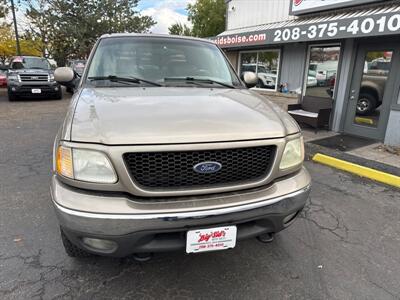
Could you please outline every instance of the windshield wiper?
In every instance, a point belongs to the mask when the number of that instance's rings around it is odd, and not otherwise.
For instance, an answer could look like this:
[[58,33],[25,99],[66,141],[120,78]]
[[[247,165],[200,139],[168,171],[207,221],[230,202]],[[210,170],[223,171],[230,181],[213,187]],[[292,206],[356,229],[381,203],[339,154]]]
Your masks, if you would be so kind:
[[110,76],[100,76],[88,77],[88,79],[93,81],[104,80],[108,80],[112,82],[121,82],[132,83],[136,83],[138,84],[142,82],[145,83],[155,86],[162,86],[161,84],[151,81],[135,77],[121,77],[113,75],[108,75]]
[[193,84],[200,83],[213,84],[217,84],[228,88],[235,89],[236,87],[232,85],[225,83],[213,80],[214,79],[205,79],[190,77],[167,77],[163,79],[165,82],[170,81],[184,81],[190,83],[195,83]]

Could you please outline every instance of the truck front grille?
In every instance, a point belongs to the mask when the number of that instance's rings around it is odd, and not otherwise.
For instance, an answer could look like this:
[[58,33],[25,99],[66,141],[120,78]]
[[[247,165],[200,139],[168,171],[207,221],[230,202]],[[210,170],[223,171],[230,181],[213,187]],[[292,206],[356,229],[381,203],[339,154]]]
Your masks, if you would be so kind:
[[[276,146],[262,146],[256,147],[200,151],[166,152],[126,153],[123,156],[126,166],[132,178],[136,183],[145,188],[158,189],[167,189],[214,188],[220,186],[235,185],[254,182],[266,178],[270,170],[274,160],[276,150]],[[201,162],[219,162],[222,166],[221,170],[215,173],[205,174],[198,173],[194,171],[194,166]]]
[[46,82],[50,79],[49,78],[47,74],[21,74],[20,77],[20,81],[23,82]]

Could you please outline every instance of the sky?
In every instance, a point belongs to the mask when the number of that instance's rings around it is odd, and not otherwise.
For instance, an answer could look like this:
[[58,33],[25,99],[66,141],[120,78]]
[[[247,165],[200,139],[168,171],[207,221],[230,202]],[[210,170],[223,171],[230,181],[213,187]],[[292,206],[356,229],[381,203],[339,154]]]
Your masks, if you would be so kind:
[[180,23],[190,25],[187,19],[187,15],[186,8],[189,3],[195,2],[195,0],[141,0],[137,8],[141,13],[143,15],[151,16],[158,23],[151,28],[151,32],[156,33],[168,33],[168,27],[175,23]]
[[[151,32],[156,33],[168,33],[168,27],[175,23],[181,23],[190,26],[190,24],[187,19],[187,15],[186,8],[189,3],[194,3],[196,0],[140,0],[137,9],[141,14],[153,17],[157,24],[151,28]],[[18,27],[22,30],[27,27],[25,18],[23,13],[26,7],[26,1],[21,1],[19,2],[15,1],[20,9],[17,13]],[[9,18],[11,21],[11,13]]]

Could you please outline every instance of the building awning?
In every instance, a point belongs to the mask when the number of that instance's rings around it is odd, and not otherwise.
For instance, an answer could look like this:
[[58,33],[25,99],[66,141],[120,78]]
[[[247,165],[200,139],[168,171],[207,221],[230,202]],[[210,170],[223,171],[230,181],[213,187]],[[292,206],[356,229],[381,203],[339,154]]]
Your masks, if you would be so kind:
[[260,45],[268,45],[288,43],[351,38],[400,34],[400,3],[389,5],[382,5],[378,7],[353,10],[340,13],[334,13],[329,15],[309,17],[303,17],[292,20],[249,27],[229,30],[222,33],[213,39],[221,48],[235,48]]

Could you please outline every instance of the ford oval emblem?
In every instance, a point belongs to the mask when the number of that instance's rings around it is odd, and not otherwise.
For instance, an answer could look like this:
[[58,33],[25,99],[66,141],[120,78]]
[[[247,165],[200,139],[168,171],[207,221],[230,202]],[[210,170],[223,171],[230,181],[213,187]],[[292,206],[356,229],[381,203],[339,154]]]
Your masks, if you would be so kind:
[[220,163],[216,162],[211,162],[203,162],[196,164],[193,168],[195,172],[202,174],[210,174],[215,173],[221,170],[222,169],[222,165]]

